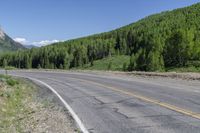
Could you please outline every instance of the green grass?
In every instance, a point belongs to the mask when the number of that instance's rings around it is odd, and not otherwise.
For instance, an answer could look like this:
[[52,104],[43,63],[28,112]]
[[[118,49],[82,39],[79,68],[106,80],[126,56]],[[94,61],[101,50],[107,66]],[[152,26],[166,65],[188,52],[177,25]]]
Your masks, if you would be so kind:
[[127,68],[130,60],[130,57],[129,56],[121,55],[119,56],[115,56],[106,58],[99,60],[94,61],[93,66],[91,66],[91,64],[84,65],[83,67],[79,67],[74,69],[90,70],[107,70],[118,71],[122,71],[123,69],[123,65],[124,67],[125,63]]
[[1,75],[0,76],[0,119],[0,131],[1,133],[16,132],[21,132],[22,129],[21,128],[20,119],[24,119],[23,118],[28,110],[26,109],[26,105],[24,105],[24,100],[28,100],[32,94],[33,93],[33,89],[26,84],[19,80],[17,80],[9,76]]
[[200,72],[200,67],[194,67],[190,66],[192,67],[188,67],[174,68],[169,68],[165,70],[168,72]]
[[7,66],[6,65],[5,70],[15,70],[16,68],[12,66]]
[[11,86],[16,86],[14,85],[18,84],[20,83],[18,81],[11,78],[10,78],[6,80],[6,83]]

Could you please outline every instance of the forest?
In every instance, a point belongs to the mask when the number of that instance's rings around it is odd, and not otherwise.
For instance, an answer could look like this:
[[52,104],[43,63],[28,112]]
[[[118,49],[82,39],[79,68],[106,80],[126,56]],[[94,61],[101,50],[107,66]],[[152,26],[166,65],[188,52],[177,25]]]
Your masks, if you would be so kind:
[[34,68],[57,69],[69,69],[82,66],[89,63],[92,67],[94,61],[110,57],[121,55],[130,56],[130,61],[124,71],[165,71],[166,68],[175,67],[174,68],[191,66],[196,67],[200,67],[200,4],[196,4],[191,6],[170,11],[162,12],[162,13],[149,16],[137,22],[131,24],[112,31],[67,41],[53,44],[39,48],[35,48],[28,50],[21,50],[14,52],[7,52],[0,55],[0,66],[2,67],[11,66],[24,69]]

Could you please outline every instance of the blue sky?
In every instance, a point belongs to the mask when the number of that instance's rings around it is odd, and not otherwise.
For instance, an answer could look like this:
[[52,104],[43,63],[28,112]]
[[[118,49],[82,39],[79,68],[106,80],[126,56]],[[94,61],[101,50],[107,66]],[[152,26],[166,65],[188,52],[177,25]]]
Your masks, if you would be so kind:
[[0,6],[0,24],[4,31],[13,38],[17,38],[16,40],[26,44],[44,45],[59,40],[66,40],[70,39],[107,31],[129,24],[138,20],[146,16],[163,11],[170,10],[181,7],[187,6],[195,3],[200,2],[200,0],[2,0]]

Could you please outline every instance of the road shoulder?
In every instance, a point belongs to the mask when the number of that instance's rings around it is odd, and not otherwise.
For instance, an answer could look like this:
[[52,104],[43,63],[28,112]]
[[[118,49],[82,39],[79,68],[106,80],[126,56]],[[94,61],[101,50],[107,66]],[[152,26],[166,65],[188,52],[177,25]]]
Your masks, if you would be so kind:
[[78,131],[74,123],[74,121],[68,112],[58,101],[54,94],[44,88],[40,88],[40,87],[27,80],[18,79],[14,79],[10,77],[0,76],[0,103],[1,107],[0,114],[0,132],[4,133],[5,132],[31,132],[35,133],[44,132],[56,132],[65,133],[65,132],[69,133],[78,132]]

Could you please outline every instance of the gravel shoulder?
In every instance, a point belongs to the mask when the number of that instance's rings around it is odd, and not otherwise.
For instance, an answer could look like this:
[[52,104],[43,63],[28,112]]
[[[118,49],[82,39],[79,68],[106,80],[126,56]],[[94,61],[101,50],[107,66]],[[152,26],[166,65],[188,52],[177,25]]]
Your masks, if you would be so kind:
[[137,71],[129,72],[113,71],[102,71],[86,70],[77,70],[75,71],[68,71],[71,72],[79,72],[95,74],[114,75],[112,74],[116,75],[121,76],[128,76],[133,77],[138,76],[136,77],[152,78],[169,78],[174,79],[191,80],[200,80],[200,73],[194,72],[185,72],[181,73],[177,72],[143,72]]

